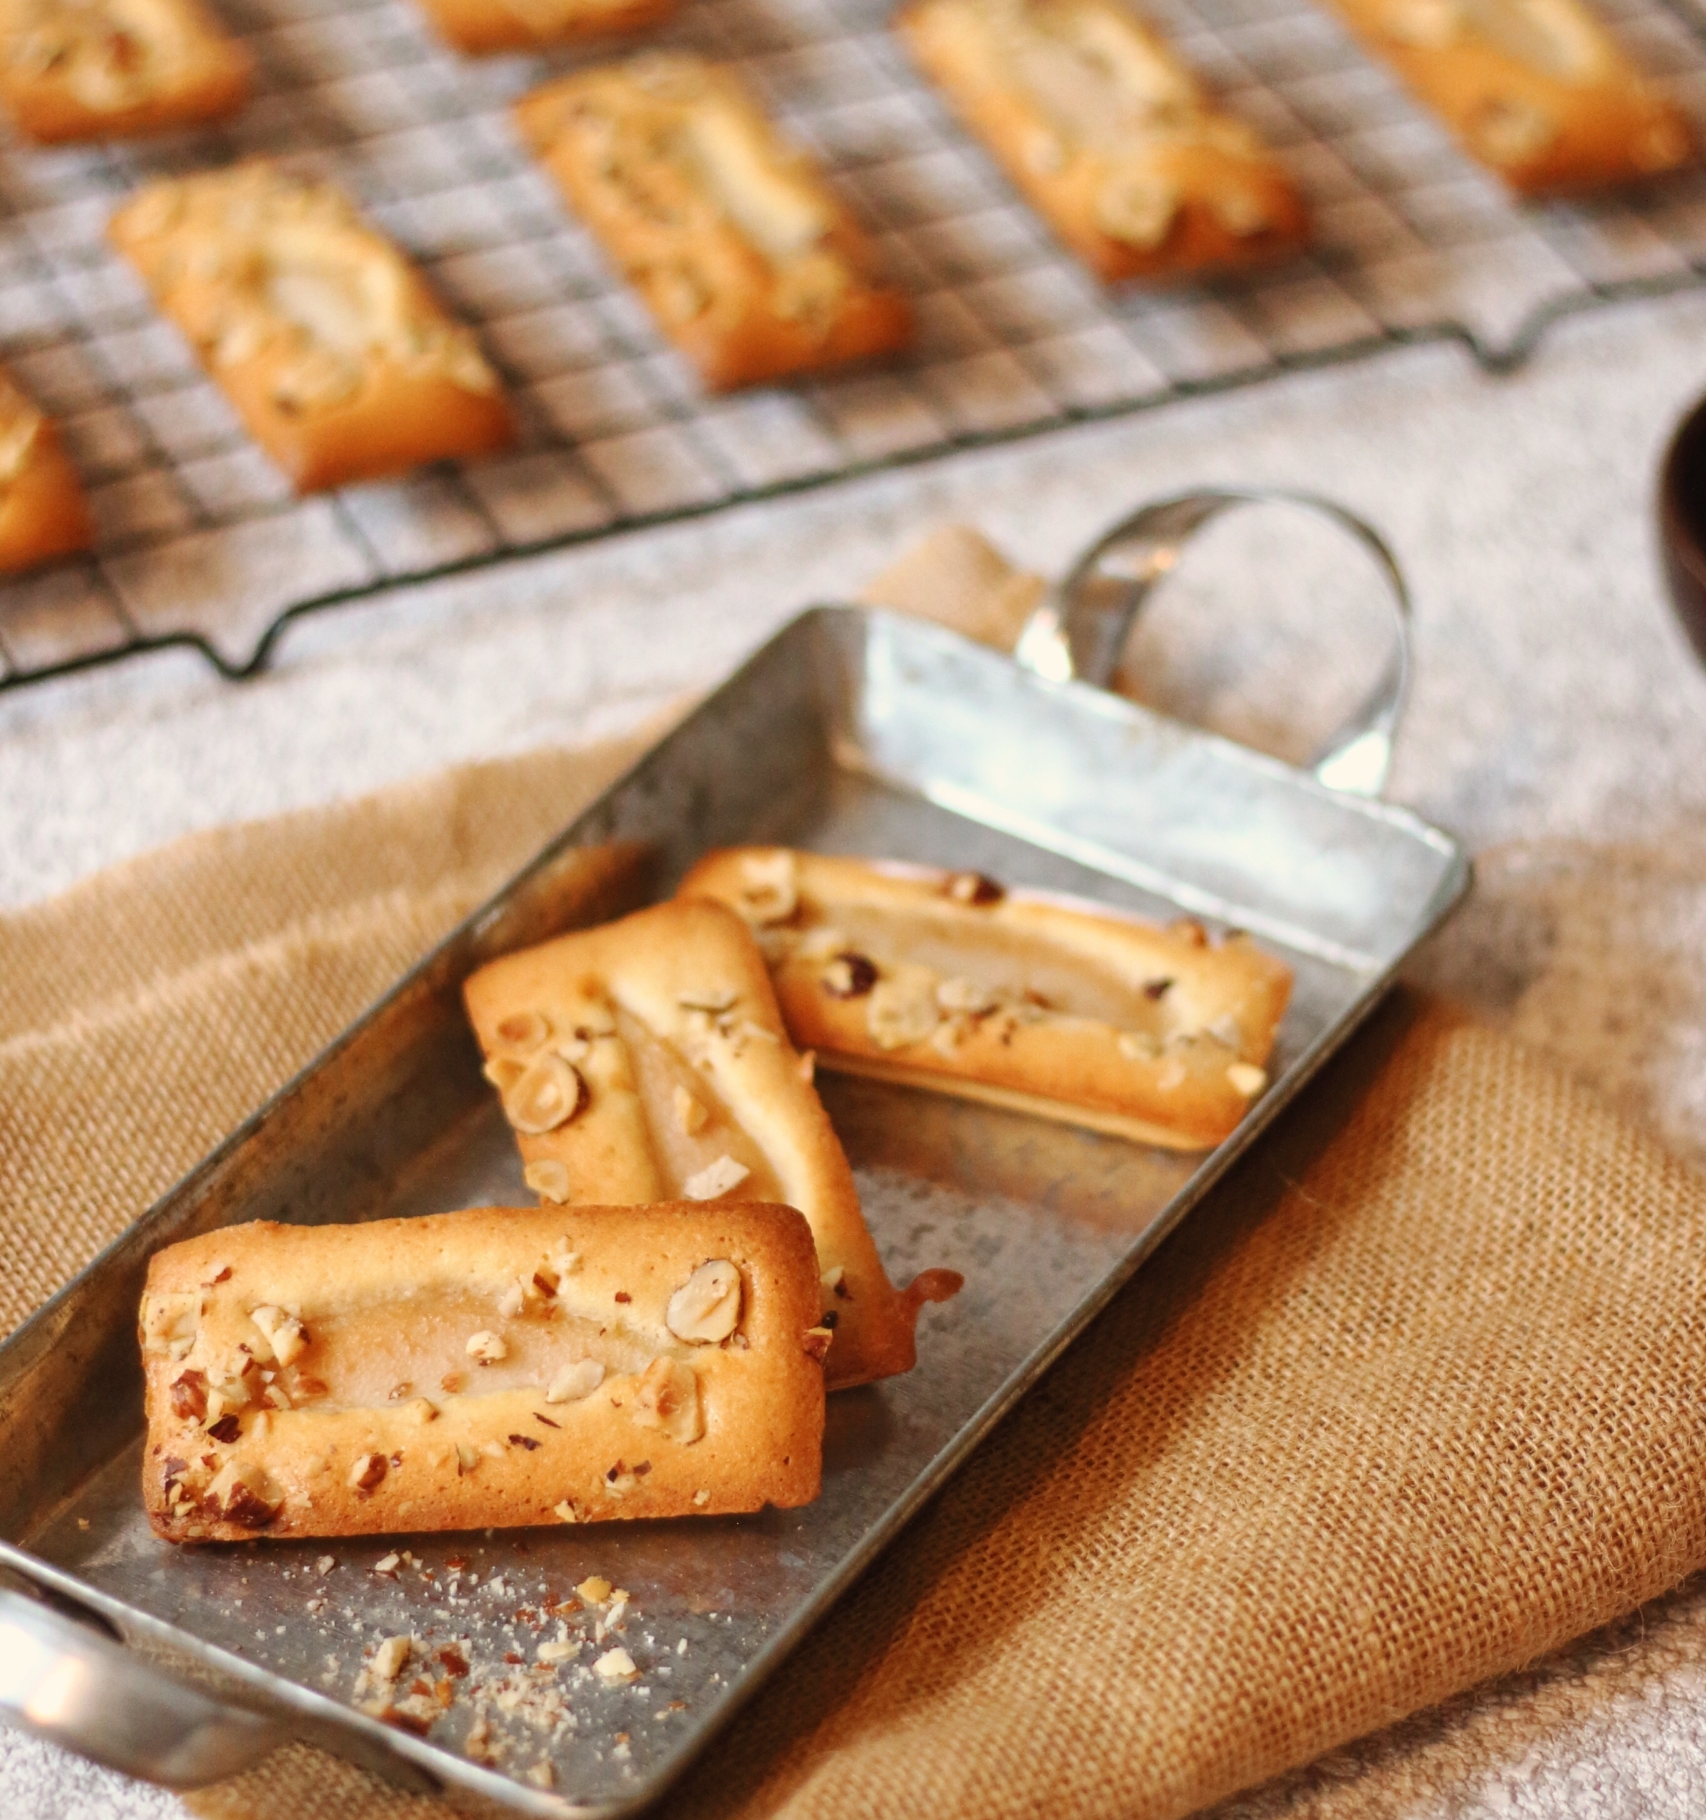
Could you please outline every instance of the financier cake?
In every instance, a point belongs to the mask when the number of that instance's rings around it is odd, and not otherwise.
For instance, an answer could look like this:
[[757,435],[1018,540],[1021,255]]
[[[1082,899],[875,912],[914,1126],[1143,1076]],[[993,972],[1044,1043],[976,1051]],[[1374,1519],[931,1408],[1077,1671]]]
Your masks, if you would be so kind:
[[166,1248],[152,1258],[140,1318],[146,1386],[145,1504],[155,1531],[174,1543],[412,1531],[738,1512],[808,1503],[818,1492],[825,1392],[819,1274],[809,1228],[793,1209],[754,1204],[621,1209],[495,1208],[350,1225],[299,1226],[260,1222],[217,1230]]
[[815,1239],[821,1275],[821,1316],[835,1334],[825,1366],[831,1390],[903,1372],[915,1364],[915,1329],[922,1302],[954,1294],[961,1280],[951,1272],[927,1271],[906,1291],[892,1287],[863,1218],[850,1168],[810,1079],[810,1065],[788,1041],[763,958],[742,919],[720,903],[674,901],[503,957],[472,974],[463,987],[469,1014],[525,1163],[527,1184],[550,1201],[575,1205],[687,1200],[702,1205],[753,1199],[786,1202],[804,1213]]
[[1214,943],[1200,924],[1186,919],[1165,929],[1096,904],[1005,887],[983,875],[762,847],[708,854],[682,882],[681,895],[724,901],[747,919],[768,958],[784,1019],[796,1043],[814,1048],[827,1067],[961,1095],[1172,1148],[1207,1149],[1229,1135],[1267,1084],[1266,1065],[1291,986],[1290,968],[1239,934]]

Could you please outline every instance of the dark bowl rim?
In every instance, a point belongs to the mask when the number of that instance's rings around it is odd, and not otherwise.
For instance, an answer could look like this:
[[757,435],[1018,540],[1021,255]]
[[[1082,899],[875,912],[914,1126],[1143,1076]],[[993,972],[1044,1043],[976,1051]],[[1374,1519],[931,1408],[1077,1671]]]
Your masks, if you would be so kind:
[[1706,591],[1706,509],[1698,517],[1685,507],[1680,494],[1685,457],[1696,454],[1706,459],[1706,394],[1691,405],[1673,428],[1660,463],[1658,495],[1659,530],[1667,557],[1686,571],[1701,588]]

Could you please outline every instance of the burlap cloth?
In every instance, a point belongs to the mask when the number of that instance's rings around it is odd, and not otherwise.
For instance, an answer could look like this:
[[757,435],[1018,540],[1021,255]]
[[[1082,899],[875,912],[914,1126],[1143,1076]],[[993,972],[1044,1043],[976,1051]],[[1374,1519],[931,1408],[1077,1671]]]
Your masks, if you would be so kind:
[[[1062,1816],[1069,1820],[1158,1820],[1191,1812],[1538,1656],[1655,1596],[1706,1561],[1705,1181],[1576,1083],[1504,1035],[1411,990],[1392,1000],[1279,1130],[1180,1232],[748,1709],[669,1805],[679,1815]],[[0,1207],[7,1226],[0,1318],[15,1323],[114,1234],[570,815],[627,756],[608,747],[486,764],[332,809],[194,837],[0,922]],[[388,1820],[442,1813],[301,1745],[190,1801],[196,1812],[246,1820]],[[1033,591],[953,539],[888,595],[1004,637]]]

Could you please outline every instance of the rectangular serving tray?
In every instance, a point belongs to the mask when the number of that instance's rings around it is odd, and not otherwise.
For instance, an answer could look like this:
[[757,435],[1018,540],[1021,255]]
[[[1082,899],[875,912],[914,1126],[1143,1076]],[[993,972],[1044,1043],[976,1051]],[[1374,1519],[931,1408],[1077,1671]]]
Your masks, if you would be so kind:
[[[330,1748],[477,1809],[610,1816],[632,1812],[663,1790],[1301,1086],[1374,1004],[1399,962],[1461,896],[1469,871],[1457,843],[1401,809],[1335,792],[1293,769],[1079,683],[1050,682],[939,627],[873,610],[825,606],[789,624],[541,855],[0,1349],[0,1565],[106,1619],[129,1644]],[[135,1313],[148,1257],[163,1244],[238,1220],[345,1221],[532,1200],[461,1010],[459,982],[488,957],[658,898],[710,847],[766,841],[982,870],[1010,884],[1064,891],[1165,919],[1182,912],[1249,931],[1297,970],[1268,1089],[1232,1137],[1209,1155],[1177,1155],[905,1088],[820,1076],[886,1264],[897,1282],[930,1265],[963,1271],[964,1293],[925,1315],[913,1374],[830,1399],[823,1494],[811,1508],[739,1519],[177,1549],[153,1537],[140,1504],[141,1388]],[[399,1633],[462,1646],[474,1669],[425,1738],[382,1723],[353,1704],[365,1655]],[[532,1674],[536,1645],[558,1627],[540,1614],[594,1574],[632,1597],[621,1636],[595,1641],[591,1608],[568,1622],[579,1652],[550,1677]],[[474,1712],[468,1688],[504,1676],[563,1695],[489,1713],[501,1759],[477,1764],[461,1752]],[[587,1665],[619,1640],[642,1671],[633,1685],[605,1687]],[[407,1548],[393,1576],[373,1566]]]

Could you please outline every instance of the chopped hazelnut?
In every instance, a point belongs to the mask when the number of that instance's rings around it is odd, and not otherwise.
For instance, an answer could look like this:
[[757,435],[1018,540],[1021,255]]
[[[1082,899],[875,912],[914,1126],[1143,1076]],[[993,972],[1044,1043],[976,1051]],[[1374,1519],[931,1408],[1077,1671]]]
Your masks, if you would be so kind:
[[602,1576],[590,1576],[575,1587],[576,1592],[587,1604],[602,1605],[608,1601],[613,1590],[612,1583]]
[[750,1174],[749,1169],[726,1153],[682,1182],[682,1191],[685,1198],[697,1201],[710,1201],[725,1195],[745,1181]]
[[677,1360],[660,1357],[654,1359],[640,1379],[630,1410],[633,1420],[641,1426],[659,1429],[680,1444],[688,1445],[700,1439],[704,1431],[697,1376],[692,1367]]
[[803,1337],[804,1349],[808,1356],[821,1361],[826,1355],[833,1337],[833,1331],[828,1327],[819,1325],[806,1330]]
[[1000,902],[1006,895],[1005,886],[979,872],[971,871],[951,874],[944,887],[944,895],[959,903],[984,907]]
[[624,1648],[616,1647],[606,1652],[593,1663],[594,1672],[602,1679],[611,1683],[633,1680],[639,1672],[630,1654]]
[[768,926],[783,922],[792,916],[798,907],[797,866],[794,854],[785,848],[763,853],[749,853],[741,857],[740,909],[748,921],[761,926]]
[[465,1346],[466,1354],[483,1367],[500,1362],[508,1356],[508,1345],[501,1336],[489,1330],[481,1330],[470,1337]]
[[936,1028],[941,1015],[931,982],[915,977],[904,979],[883,979],[870,991],[866,1014],[867,1031],[879,1047],[888,1050],[906,1047],[926,1040]]
[[833,997],[843,999],[861,997],[870,992],[877,983],[879,975],[875,963],[862,954],[849,951],[834,955],[820,976],[820,983],[824,991]]
[[549,1663],[557,1663],[568,1659],[578,1652],[578,1643],[566,1639],[552,1639],[537,1645],[536,1656],[539,1661]]
[[740,1321],[744,1287],[739,1270],[731,1261],[718,1259],[700,1264],[671,1296],[666,1306],[665,1324],[676,1337],[696,1344],[713,1344],[728,1338]]
[[499,1021],[493,1032],[493,1047],[505,1054],[526,1059],[546,1044],[552,1033],[550,1022],[541,1012],[529,1010],[510,1014]]
[[348,1476],[348,1483],[359,1492],[369,1492],[376,1488],[385,1478],[388,1468],[385,1456],[378,1453],[366,1453],[355,1459]]
[[1261,1093],[1267,1084],[1268,1076],[1262,1068],[1245,1062],[1231,1064],[1226,1071],[1228,1081],[1239,1094],[1246,1098],[1252,1098]]
[[429,1399],[422,1397],[414,1400],[407,1405],[408,1412],[418,1424],[424,1426],[437,1418],[439,1411]]
[[264,1305],[251,1311],[250,1319],[265,1338],[277,1363],[282,1366],[290,1366],[306,1350],[310,1342],[308,1332],[300,1320],[283,1309],[270,1305]]
[[546,1054],[536,1059],[503,1095],[503,1108],[513,1128],[525,1134],[539,1135],[553,1131],[572,1120],[583,1107],[587,1097],[584,1079],[572,1064],[556,1054]]
[[371,1664],[371,1673],[388,1683],[396,1681],[409,1661],[412,1649],[412,1639],[404,1636],[394,1636],[383,1641],[375,1651]]

